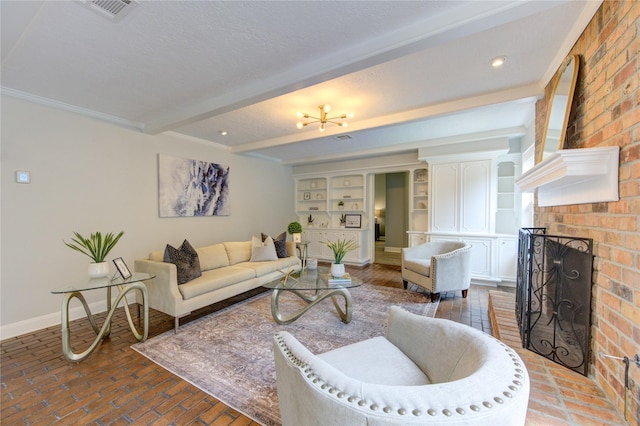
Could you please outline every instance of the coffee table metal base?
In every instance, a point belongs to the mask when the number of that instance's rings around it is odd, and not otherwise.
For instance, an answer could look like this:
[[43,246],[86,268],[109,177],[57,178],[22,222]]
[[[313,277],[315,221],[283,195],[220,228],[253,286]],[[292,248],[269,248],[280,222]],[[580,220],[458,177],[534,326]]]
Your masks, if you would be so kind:
[[[316,289],[314,296],[308,296],[299,290],[284,289],[276,287],[272,293],[271,302],[271,309],[274,320],[279,324],[285,325],[291,323],[296,320],[311,308],[325,299],[331,297],[333,303],[341,319],[345,323],[350,323],[352,316],[352,300],[351,295],[347,289],[340,287],[336,288]],[[305,301],[307,305],[301,309],[289,315],[283,315],[280,309],[279,299],[282,292],[286,292],[293,293],[301,299]],[[335,297],[343,297],[345,308],[343,311]]]
[[[148,336],[148,329],[149,325],[148,316],[148,294],[146,286],[141,282],[133,282],[125,285],[118,285],[119,292],[114,304],[111,303],[111,287],[107,287],[107,304],[108,314],[101,329],[99,329],[95,320],[83,295],[78,291],[66,293],[62,302],[62,350],[64,355],[68,360],[78,362],[87,358],[96,348],[100,344],[102,340],[108,337],[111,331],[111,320],[120,302],[128,292],[138,290],[142,293],[144,315],[143,319],[144,323],[142,333],[138,332],[133,322],[129,309],[125,306],[125,311],[129,325],[134,335],[138,341],[144,341]],[[74,353],[71,347],[70,339],[69,316],[69,304],[73,298],[77,298],[82,304],[93,329],[97,336],[91,345],[84,351],[80,353]]]

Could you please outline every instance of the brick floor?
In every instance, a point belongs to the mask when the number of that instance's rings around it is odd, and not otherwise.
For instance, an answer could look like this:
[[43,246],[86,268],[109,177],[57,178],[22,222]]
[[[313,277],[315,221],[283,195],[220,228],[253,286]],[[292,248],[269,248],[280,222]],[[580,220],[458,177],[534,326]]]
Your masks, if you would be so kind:
[[[114,317],[111,334],[88,359],[80,363],[67,362],[61,353],[60,326],[52,327],[0,342],[0,424],[5,425],[78,424],[165,424],[258,425],[249,419],[193,386],[154,364],[130,348],[136,341],[128,328],[124,311],[120,308]],[[529,368],[532,384],[527,425],[618,425],[624,423],[600,391],[589,379],[561,368],[529,351],[519,349],[518,333],[514,326],[512,295],[473,285],[466,299],[458,292],[443,293],[437,316],[464,323],[488,333],[492,332],[516,348]],[[370,265],[362,268],[348,268],[350,273],[371,284],[394,287],[402,287],[399,266]],[[72,345],[76,350],[88,346],[95,336],[86,319],[71,323]],[[173,318],[150,309],[150,338],[173,328]],[[182,324],[216,311],[247,296],[236,297],[196,312],[182,320]],[[489,309],[490,297],[494,308],[492,313]],[[97,315],[100,324],[105,315]]]
[[604,393],[591,379],[559,365],[522,347],[514,311],[515,294],[491,290],[489,294],[489,315],[492,323],[493,335],[516,350],[523,360],[529,373],[531,382],[531,391],[527,419],[527,425],[622,425],[626,422],[615,409]]

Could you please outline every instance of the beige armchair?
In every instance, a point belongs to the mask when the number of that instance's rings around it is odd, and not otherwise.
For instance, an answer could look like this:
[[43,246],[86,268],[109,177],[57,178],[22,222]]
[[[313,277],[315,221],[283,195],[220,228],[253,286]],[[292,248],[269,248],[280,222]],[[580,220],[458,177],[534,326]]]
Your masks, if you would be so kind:
[[411,282],[428,290],[431,294],[431,300],[435,301],[440,292],[462,290],[462,296],[466,298],[470,282],[471,254],[472,246],[464,242],[444,241],[424,243],[415,247],[402,249],[402,267],[401,271],[404,288],[408,288],[406,283]]
[[313,354],[292,335],[285,331],[277,332],[273,342],[279,405],[283,425],[413,425],[424,424],[451,425],[524,425],[527,412],[530,383],[526,368],[516,352],[498,340],[474,328],[445,319],[434,319],[413,314],[396,307],[390,307],[386,337],[380,336],[336,349],[319,355]]

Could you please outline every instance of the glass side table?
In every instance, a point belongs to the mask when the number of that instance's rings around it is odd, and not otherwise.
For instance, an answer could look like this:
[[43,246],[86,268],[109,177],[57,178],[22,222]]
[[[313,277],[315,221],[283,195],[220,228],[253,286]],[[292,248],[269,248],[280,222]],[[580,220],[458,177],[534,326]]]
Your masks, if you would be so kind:
[[[120,303],[130,291],[140,291],[143,301],[144,321],[142,334],[137,330],[132,320],[130,312],[125,303],[125,312],[131,329],[137,340],[144,341],[148,336],[148,294],[146,286],[143,282],[155,278],[154,275],[136,272],[129,278],[125,280],[120,277],[113,279],[109,277],[90,279],[73,283],[51,290],[52,294],[64,294],[61,310],[62,344],[62,350],[65,357],[70,361],[78,362],[86,359],[111,332],[111,321],[116,309]],[[69,322],[69,304],[73,298],[77,298],[82,304],[93,329],[97,336],[93,343],[84,351],[80,353],[74,353],[71,348]],[[107,308],[108,312],[103,325],[99,328],[82,293],[83,291],[107,288]],[[115,286],[119,291],[114,304],[111,303],[111,291]],[[141,312],[138,306],[138,314]]]

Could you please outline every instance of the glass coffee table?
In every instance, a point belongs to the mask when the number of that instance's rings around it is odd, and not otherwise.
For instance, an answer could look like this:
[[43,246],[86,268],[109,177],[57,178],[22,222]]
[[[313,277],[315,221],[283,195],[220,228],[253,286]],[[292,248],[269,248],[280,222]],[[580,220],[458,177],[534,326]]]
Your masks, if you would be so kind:
[[[343,323],[350,323],[352,315],[352,299],[348,289],[362,285],[362,280],[353,276],[349,282],[329,283],[330,273],[329,268],[320,267],[314,270],[305,269],[300,272],[281,271],[284,276],[262,286],[273,290],[271,301],[271,309],[274,320],[280,324],[288,324],[296,320],[307,311],[325,299],[330,297]],[[283,314],[280,309],[280,297],[283,292],[291,292],[307,303],[305,307],[289,314]],[[341,309],[336,297],[343,297],[345,308]]]
[[[154,275],[135,272],[127,279],[118,278],[112,279],[108,277],[83,280],[51,290],[52,294],[64,294],[61,310],[62,340],[62,350],[65,357],[70,361],[81,361],[88,357],[104,339],[110,335],[111,329],[111,321],[116,309],[122,300],[125,299],[125,311],[131,330],[138,341],[145,341],[148,335],[148,295],[146,286],[142,282],[155,278]],[[69,320],[69,304],[73,298],[77,298],[82,304],[93,329],[97,336],[89,348],[80,353],[75,353],[71,350]],[[108,313],[101,328],[98,328],[97,324],[82,293],[86,291],[100,289],[106,288],[106,301]],[[127,306],[125,295],[129,292],[138,290],[142,294],[144,315],[143,322],[143,329],[141,333],[136,329]],[[117,288],[119,292],[113,304],[111,298],[112,288]],[[138,304],[138,316],[140,316],[140,308]]]

